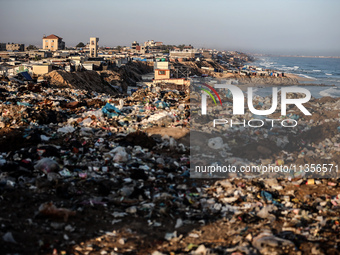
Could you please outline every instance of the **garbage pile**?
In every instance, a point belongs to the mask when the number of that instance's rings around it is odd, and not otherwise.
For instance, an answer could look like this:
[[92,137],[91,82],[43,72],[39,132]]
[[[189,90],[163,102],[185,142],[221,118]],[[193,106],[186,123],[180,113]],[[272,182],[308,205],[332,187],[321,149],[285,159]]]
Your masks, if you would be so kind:
[[[177,253],[200,254],[337,254],[339,239],[339,220],[340,191],[338,178],[314,179],[304,176],[276,179],[255,179],[235,178],[227,180],[199,179],[190,178],[190,146],[188,130],[190,124],[189,94],[176,91],[159,91],[155,88],[139,90],[129,97],[115,98],[106,94],[68,88],[63,89],[42,87],[33,91],[19,84],[0,85],[0,122],[2,126],[0,141],[0,244],[4,253],[94,254],[162,254]],[[299,138],[293,148],[285,147],[288,156],[282,159],[277,157],[282,151],[282,146],[292,143],[289,135],[281,133],[280,129],[265,131],[232,130],[228,139],[214,132],[200,138],[203,147],[216,147],[228,143],[222,148],[228,158],[257,162],[257,155],[263,153],[265,144],[258,144],[253,155],[250,150],[266,136],[275,146],[275,156],[268,152],[260,160],[288,160],[289,155],[295,160],[308,160],[312,153],[338,161],[339,127],[338,115],[326,122],[321,119],[306,119],[295,135]],[[325,109],[336,110],[340,100],[329,101],[315,100],[311,102],[314,111],[324,117]],[[243,154],[232,139],[239,139],[249,146],[248,153]],[[282,139],[279,143],[274,137]]]
[[[289,105],[286,116],[281,116],[281,100],[279,100],[277,111],[267,116],[256,115],[247,110],[244,115],[234,115],[231,94],[226,93],[221,100],[227,104],[208,107],[208,115],[201,115],[199,95],[192,92],[191,96],[194,103],[191,107],[191,162],[197,161],[197,165],[211,165],[215,164],[236,166],[239,170],[240,166],[249,166],[253,169],[260,169],[264,166],[270,167],[285,166],[288,171],[284,173],[269,173],[267,177],[275,178],[279,177],[290,178],[302,177],[321,178],[338,178],[340,173],[339,169],[340,147],[340,100],[335,98],[312,99],[303,105],[309,110],[312,115],[304,115],[295,105]],[[270,98],[257,96],[254,99],[254,107],[259,110],[270,109],[272,105]],[[253,173],[237,174],[232,173],[214,176],[219,178],[234,177],[260,177]],[[211,175],[210,176],[192,173],[196,177],[215,177]],[[288,95],[294,99],[300,95]]]

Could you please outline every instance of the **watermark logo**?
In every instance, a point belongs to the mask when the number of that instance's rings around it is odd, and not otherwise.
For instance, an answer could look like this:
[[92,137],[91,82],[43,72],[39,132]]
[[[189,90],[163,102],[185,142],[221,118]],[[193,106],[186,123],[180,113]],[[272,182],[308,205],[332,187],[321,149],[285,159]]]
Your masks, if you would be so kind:
[[[282,87],[281,90],[281,115],[286,115],[287,110],[287,105],[293,104],[301,111],[306,115],[312,115],[302,104],[309,101],[311,97],[310,91],[306,89],[298,87]],[[228,89],[231,91],[233,98],[233,115],[244,115],[245,113],[244,107],[245,99],[243,91],[238,87],[233,85],[227,84],[216,84],[214,88]],[[272,90],[272,104],[270,109],[264,110],[259,110],[254,108],[253,101],[253,88],[248,86],[248,91],[247,102],[250,112],[256,115],[269,115],[275,112],[277,108],[278,102],[278,88],[273,86]],[[203,91],[201,99],[201,111],[202,115],[207,115],[207,94],[211,97],[216,105],[217,105],[216,101],[212,94],[208,90],[204,88],[199,88]],[[287,96],[288,93],[299,93],[306,94],[304,98],[287,99]],[[211,90],[218,98],[220,102],[221,106],[223,106],[219,95],[213,87],[206,84],[202,84]]]
[[[222,107],[222,102],[220,97],[216,90],[211,86],[205,83],[201,84],[205,86],[208,88],[212,91],[214,92],[214,93],[217,97],[218,98],[221,105]],[[208,94],[213,100],[215,104],[216,105],[217,105],[216,101],[214,97],[207,89],[203,88],[198,88],[200,89]],[[205,100],[206,102],[206,97]]]

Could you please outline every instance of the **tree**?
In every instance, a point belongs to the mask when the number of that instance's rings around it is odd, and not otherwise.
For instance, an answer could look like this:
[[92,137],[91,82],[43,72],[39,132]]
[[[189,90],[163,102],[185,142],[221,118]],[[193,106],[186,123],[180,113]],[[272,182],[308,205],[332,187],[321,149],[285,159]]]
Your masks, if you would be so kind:
[[184,49],[185,45],[185,44],[180,44],[182,45],[178,45],[178,49],[179,47],[181,51]]
[[76,46],[77,48],[81,48],[85,47],[85,44],[82,42],[78,43]]
[[34,45],[29,44],[31,45],[27,46],[27,50],[34,50],[39,49]]
[[121,46],[117,46],[116,48],[118,51],[119,53],[121,51],[122,47]]

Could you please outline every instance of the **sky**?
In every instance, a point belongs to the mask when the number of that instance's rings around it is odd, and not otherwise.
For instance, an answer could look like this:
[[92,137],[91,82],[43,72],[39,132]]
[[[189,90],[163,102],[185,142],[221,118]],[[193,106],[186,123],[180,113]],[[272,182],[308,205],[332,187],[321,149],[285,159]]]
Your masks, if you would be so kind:
[[234,50],[252,53],[302,55],[340,56],[340,0],[197,0],[193,1],[189,0],[126,0],[122,1],[110,0],[58,0],[54,1],[46,0],[0,0],[0,42],[9,42],[31,44],[41,47],[43,35],[54,34],[63,38],[68,47],[74,46],[80,42],[87,43],[92,36],[99,37],[99,46],[130,46],[134,40],[140,43],[149,40],[161,41],[165,44],[177,45],[182,44],[190,44],[198,48],[202,47],[223,50]]

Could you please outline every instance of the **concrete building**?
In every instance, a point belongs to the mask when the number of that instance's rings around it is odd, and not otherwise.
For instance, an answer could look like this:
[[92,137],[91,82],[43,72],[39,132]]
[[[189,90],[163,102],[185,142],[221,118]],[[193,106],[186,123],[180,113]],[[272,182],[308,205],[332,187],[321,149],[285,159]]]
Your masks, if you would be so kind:
[[132,51],[137,49],[135,48],[140,45],[139,44],[137,41],[134,41],[131,46],[131,49]]
[[212,52],[208,50],[203,50],[202,52],[202,56],[206,59],[211,59],[212,57]]
[[163,61],[158,61],[154,62],[154,70],[160,69],[165,70],[169,69],[169,62]]
[[146,51],[144,46],[138,46],[140,45],[136,46],[136,48],[134,52],[135,53],[141,54],[145,54]]
[[53,34],[52,34],[48,36],[45,36],[42,38],[43,42],[43,50],[47,50],[54,51],[61,50],[65,49],[65,42],[62,41],[63,38],[61,38]]
[[154,73],[155,74],[155,78],[153,79],[157,80],[170,79],[170,70],[168,69],[156,69]]
[[154,79],[157,80],[169,79],[170,78],[170,74],[169,63],[167,62],[155,62],[154,65]]
[[31,51],[25,52],[30,56],[28,57],[33,58],[37,57],[42,59],[43,58],[48,58],[52,57],[52,52],[47,51],[43,51],[35,50],[36,51]]
[[144,46],[147,47],[155,47],[162,46],[163,44],[163,42],[156,42],[153,40],[149,41],[149,40],[146,42],[144,42]]
[[95,37],[91,37],[90,39],[90,43],[89,47],[90,51],[90,56],[91,58],[95,58],[98,57],[98,46],[99,38]]
[[139,45],[139,43],[135,41],[134,41],[131,46],[131,53],[144,54],[145,54],[145,46],[143,46]]
[[52,65],[33,65],[33,73],[37,75],[42,75],[48,73],[52,71]]
[[0,51],[6,51],[6,43],[0,43]]
[[25,49],[25,48],[24,44],[12,43],[7,43],[6,46],[6,50],[9,51],[24,51]]
[[195,49],[183,49],[182,51],[174,50],[175,51],[170,51],[170,57],[177,58],[195,58],[200,56],[200,52],[199,54]]

